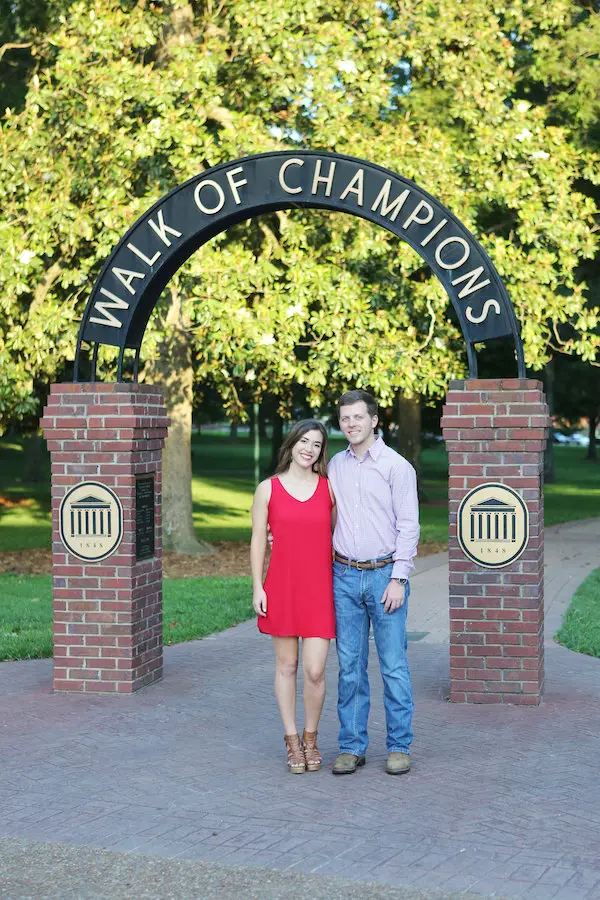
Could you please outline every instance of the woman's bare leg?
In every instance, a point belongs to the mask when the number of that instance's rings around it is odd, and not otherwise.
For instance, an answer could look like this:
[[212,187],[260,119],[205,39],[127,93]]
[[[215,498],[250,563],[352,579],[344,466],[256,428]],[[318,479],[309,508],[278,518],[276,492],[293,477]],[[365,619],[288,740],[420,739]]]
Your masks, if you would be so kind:
[[296,718],[296,688],[298,661],[298,637],[272,637],[276,658],[275,683],[275,693],[285,733],[291,735],[297,733]]
[[325,696],[325,669],[330,640],[321,638],[304,638],[302,644],[302,660],[304,680],[304,695],[305,727],[307,731],[312,733],[317,731]]

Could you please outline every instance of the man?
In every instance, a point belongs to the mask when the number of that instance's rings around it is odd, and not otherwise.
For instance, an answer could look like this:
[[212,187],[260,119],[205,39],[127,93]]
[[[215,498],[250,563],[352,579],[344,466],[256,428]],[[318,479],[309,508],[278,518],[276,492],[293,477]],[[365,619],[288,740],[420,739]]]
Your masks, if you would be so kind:
[[340,753],[333,766],[333,774],[351,774],[364,764],[368,742],[367,725],[370,703],[368,675],[369,631],[372,626],[383,681],[388,753],[386,771],[393,775],[406,773],[410,770],[411,722],[414,705],[407,656],[406,622],[409,581],[419,537],[418,504],[415,470],[405,459],[386,445],[375,433],[378,422],[377,404],[373,396],[361,389],[344,393],[338,402],[339,425],[350,446],[332,458],[328,472],[337,503],[337,520],[334,532],[334,592],[337,648],[339,663],[338,704]]

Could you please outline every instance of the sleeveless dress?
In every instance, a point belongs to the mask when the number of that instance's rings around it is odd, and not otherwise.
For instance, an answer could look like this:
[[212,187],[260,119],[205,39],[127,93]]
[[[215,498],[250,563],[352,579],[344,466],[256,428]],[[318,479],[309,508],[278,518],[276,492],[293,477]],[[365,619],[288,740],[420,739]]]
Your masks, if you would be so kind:
[[258,617],[258,628],[262,633],[278,636],[317,637],[330,639],[335,637],[335,618],[333,601],[331,516],[332,504],[327,478],[320,477],[315,492],[307,501],[299,501],[287,492],[278,478],[274,476],[271,480],[271,496],[268,507],[268,519],[273,538],[273,548],[264,587],[267,598],[267,615]]

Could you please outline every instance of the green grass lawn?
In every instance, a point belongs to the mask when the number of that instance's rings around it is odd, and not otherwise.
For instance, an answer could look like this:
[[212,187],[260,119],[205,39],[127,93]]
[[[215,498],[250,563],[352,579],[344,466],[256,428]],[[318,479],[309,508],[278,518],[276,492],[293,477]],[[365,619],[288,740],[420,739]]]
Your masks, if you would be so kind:
[[[253,615],[251,584],[251,578],[204,578],[200,579],[168,579],[164,581],[163,610],[163,632],[165,644],[173,644],[204,637],[245,621]],[[52,657],[52,597],[50,576],[34,576],[0,575],[0,661]]]
[[[246,436],[232,443],[224,435],[194,434],[192,446],[193,478],[192,490],[194,523],[199,537],[209,540],[237,541],[250,539],[250,510],[254,488],[253,477],[252,445]],[[33,485],[23,483],[23,453],[21,443],[14,441],[0,441],[0,550],[17,550],[50,546],[50,471],[48,455],[44,456],[41,484]],[[545,509],[546,525],[600,515],[600,465],[584,461],[584,448],[570,447],[554,447],[557,483],[545,486]],[[427,500],[421,507],[422,540],[445,542],[447,538],[447,458],[443,445],[424,448],[422,460],[422,484]],[[261,469],[265,468],[271,454],[266,441],[261,448]],[[335,453],[346,444],[341,438],[332,438],[330,452]]]
[[598,568],[579,586],[564,617],[562,626],[554,637],[556,641],[569,649],[595,657],[600,659],[600,568]]

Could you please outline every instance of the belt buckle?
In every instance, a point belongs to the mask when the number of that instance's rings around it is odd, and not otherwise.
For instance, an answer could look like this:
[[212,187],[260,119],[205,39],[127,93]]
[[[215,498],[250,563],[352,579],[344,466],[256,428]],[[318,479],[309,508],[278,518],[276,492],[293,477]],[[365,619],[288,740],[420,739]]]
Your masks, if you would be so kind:
[[364,568],[364,567],[360,560],[359,562],[357,559],[356,564],[356,568],[358,571],[362,571]]

